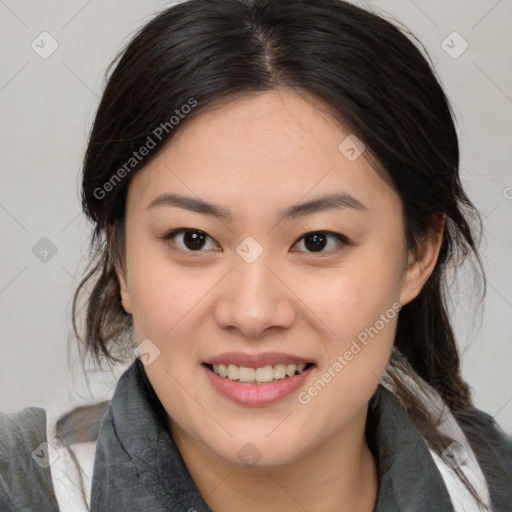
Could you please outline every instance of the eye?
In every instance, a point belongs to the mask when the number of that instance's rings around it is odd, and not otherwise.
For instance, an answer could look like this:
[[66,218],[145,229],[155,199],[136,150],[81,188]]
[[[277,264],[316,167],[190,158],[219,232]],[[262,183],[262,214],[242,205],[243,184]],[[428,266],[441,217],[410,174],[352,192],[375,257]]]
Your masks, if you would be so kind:
[[[309,232],[302,236],[294,245],[294,246],[300,242],[302,242],[307,251],[306,252],[320,253],[321,252],[325,253],[342,246],[348,245],[349,241],[344,235],[338,233],[326,231],[319,231],[315,232]],[[330,240],[332,244],[328,244]],[[328,250],[324,250],[327,246]]]
[[[179,228],[171,231],[159,238],[176,246],[177,249],[186,252],[204,252],[207,250],[220,250],[213,239],[203,231],[191,228]],[[301,242],[309,253],[326,253],[349,244],[349,240],[343,235],[338,233],[327,231],[316,231],[307,233],[304,235],[293,244],[294,247]],[[208,248],[208,241],[210,245]]]
[[207,248],[204,250],[212,249],[216,251],[218,246],[212,242],[209,248],[207,242],[208,240],[214,242],[212,238],[202,231],[191,228],[179,228],[171,231],[159,238],[165,241],[170,241],[172,245],[176,245],[179,250],[186,252],[206,252],[201,249]]

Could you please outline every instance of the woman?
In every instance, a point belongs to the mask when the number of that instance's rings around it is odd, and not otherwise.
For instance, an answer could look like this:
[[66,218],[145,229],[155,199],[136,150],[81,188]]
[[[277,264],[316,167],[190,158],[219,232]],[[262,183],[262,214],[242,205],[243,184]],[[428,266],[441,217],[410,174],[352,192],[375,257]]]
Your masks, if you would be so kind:
[[[447,273],[471,252],[478,260],[477,245],[469,217],[479,217],[460,184],[458,142],[449,104],[426,59],[407,37],[386,20],[341,0],[189,1],[169,8],[143,27],[118,58],[97,112],[84,161],[82,195],[84,211],[94,224],[92,267],[76,292],[74,312],[77,319],[82,293],[87,303],[83,352],[98,361],[134,361],[118,382],[112,401],[68,413],[46,437],[44,410],[30,407],[1,421],[11,447],[26,449],[31,457],[12,456],[2,472],[2,509],[78,510],[88,504],[91,511],[266,511],[511,510],[512,442],[488,414],[474,408],[467,383],[461,377],[459,356],[443,294]],[[76,479],[66,459],[82,469]]]

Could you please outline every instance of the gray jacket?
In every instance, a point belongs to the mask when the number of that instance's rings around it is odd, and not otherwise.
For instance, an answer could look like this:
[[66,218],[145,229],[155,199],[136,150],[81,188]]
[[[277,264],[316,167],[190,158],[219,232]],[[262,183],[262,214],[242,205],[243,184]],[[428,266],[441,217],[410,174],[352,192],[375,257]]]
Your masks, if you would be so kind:
[[[124,512],[128,511],[164,512],[211,512],[194,484],[180,455],[164,424],[165,412],[146,376],[141,362],[137,358],[120,379],[99,430],[92,481],[91,512]],[[374,512],[453,512],[453,506],[444,481],[434,462],[424,441],[393,394],[380,385],[370,402],[368,417],[368,441],[378,460],[379,486],[377,501]],[[0,512],[55,512],[59,510],[51,478],[50,467],[36,459],[45,457],[44,450],[38,447],[46,441],[46,415],[43,408],[27,407],[12,415],[0,414]],[[478,442],[488,455],[492,465],[482,465],[494,512],[512,512],[512,440],[495,424],[490,416],[481,412],[482,425]]]

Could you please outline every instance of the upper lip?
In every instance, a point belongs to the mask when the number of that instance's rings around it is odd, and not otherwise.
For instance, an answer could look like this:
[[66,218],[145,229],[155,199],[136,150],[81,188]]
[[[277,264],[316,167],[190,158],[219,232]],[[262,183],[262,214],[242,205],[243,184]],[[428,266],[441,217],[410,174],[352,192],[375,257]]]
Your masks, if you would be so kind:
[[212,357],[203,362],[206,364],[231,364],[244,367],[255,368],[266,366],[273,366],[277,364],[302,364],[313,363],[312,360],[285,353],[275,352],[268,352],[257,354],[251,354],[240,352],[227,352]]

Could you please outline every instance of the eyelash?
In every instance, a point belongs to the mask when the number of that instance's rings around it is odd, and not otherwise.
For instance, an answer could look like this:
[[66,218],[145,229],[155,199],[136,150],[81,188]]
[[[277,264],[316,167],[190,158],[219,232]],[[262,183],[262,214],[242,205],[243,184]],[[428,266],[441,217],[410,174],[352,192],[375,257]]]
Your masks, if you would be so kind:
[[[293,245],[294,246],[299,242],[309,235],[316,235],[320,234],[336,238],[341,247],[347,246],[350,243],[347,237],[339,233],[326,230],[319,230],[317,231],[311,231],[306,233],[296,240]],[[170,231],[164,235],[158,238],[166,242],[170,241],[178,235],[188,232],[205,235],[208,239],[215,240],[204,232],[200,230],[192,228],[178,228]],[[321,255],[328,254],[333,251],[326,251],[322,250],[317,252],[313,251],[305,251],[306,253],[314,255],[314,254]],[[179,248],[175,250],[188,253],[197,253],[206,252],[203,250],[193,251],[189,249],[183,249]]]

